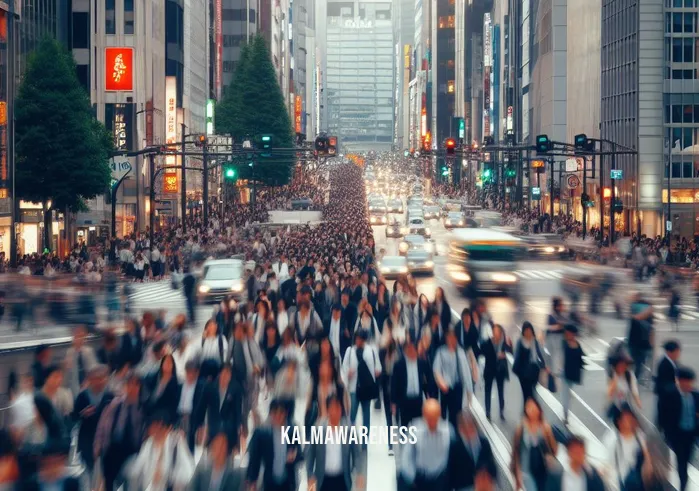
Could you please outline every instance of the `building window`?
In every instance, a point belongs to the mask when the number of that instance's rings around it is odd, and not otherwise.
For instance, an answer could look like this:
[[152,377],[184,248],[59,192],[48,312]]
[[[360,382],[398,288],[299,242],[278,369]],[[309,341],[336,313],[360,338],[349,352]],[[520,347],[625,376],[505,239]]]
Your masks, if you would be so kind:
[[677,63],[682,63],[682,39],[678,38],[672,38],[672,62]]
[[134,34],[134,0],[124,0],[124,34]]
[[72,49],[89,49],[89,13],[85,12],[74,12],[72,15]]
[[89,65],[76,65],[76,71],[78,79],[81,85],[85,88],[86,92],[90,93],[90,79],[89,75],[90,73],[89,69]]
[[694,63],[694,55],[693,51],[694,40],[691,38],[683,38],[683,50],[684,54],[683,61],[685,63]]
[[682,22],[683,18],[682,13],[681,13],[676,12],[672,14],[672,23],[673,25],[672,32],[677,33],[681,33],[682,31]]
[[112,35],[116,34],[115,9],[115,0],[105,0],[105,34]]
[[247,35],[243,34],[241,35],[223,35],[223,47],[237,47],[245,44]]
[[443,16],[438,18],[438,28],[442,29],[445,28],[454,28],[455,22],[455,17],[453,16]]

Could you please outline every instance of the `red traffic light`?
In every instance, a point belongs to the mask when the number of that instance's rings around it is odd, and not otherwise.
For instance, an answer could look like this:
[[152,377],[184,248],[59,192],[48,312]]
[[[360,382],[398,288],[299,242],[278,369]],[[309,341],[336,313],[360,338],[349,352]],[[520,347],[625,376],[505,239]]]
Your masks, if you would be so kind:
[[445,141],[445,146],[448,148],[454,148],[456,147],[456,143],[455,139],[451,138],[450,138]]

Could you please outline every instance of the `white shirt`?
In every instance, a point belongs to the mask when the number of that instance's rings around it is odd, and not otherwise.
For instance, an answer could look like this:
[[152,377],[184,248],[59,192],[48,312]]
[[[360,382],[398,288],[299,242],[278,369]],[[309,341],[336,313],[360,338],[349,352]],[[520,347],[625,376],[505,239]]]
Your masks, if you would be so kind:
[[201,361],[211,359],[221,362],[227,359],[227,355],[228,343],[224,336],[221,340],[223,348],[222,351],[222,357],[219,348],[219,336],[214,336],[216,337],[204,338],[200,353]]
[[587,491],[587,480],[585,472],[581,469],[580,475],[575,473],[569,469],[563,472],[562,487],[562,491]]
[[416,397],[420,396],[420,386],[418,364],[417,360],[410,360],[406,358],[406,381],[407,385],[406,390],[406,395],[409,397]]
[[340,353],[340,329],[341,319],[336,320],[333,318],[331,320],[329,332],[329,338],[332,346],[335,353]]
[[638,453],[640,449],[639,442],[643,442],[643,437],[639,435],[637,440],[636,435],[629,438],[623,438],[616,431],[612,430],[606,436],[603,440],[604,447],[607,452],[606,458],[603,461],[610,467],[610,471],[612,482],[619,482],[620,479],[624,479],[637,464]]
[[[358,368],[357,347],[353,346],[346,351],[342,366],[343,377],[350,393],[356,393],[357,387],[357,374]],[[376,372],[381,372],[382,368],[376,348],[366,343],[363,352],[363,358],[373,378],[376,379]]]
[[178,409],[178,414],[182,414],[191,415],[193,408],[193,401],[196,385],[196,383],[189,384],[185,382],[182,386],[181,391],[180,399]]
[[277,313],[277,326],[280,337],[288,327],[289,321],[288,311],[284,310]]
[[342,457],[342,446],[337,443],[328,443],[326,446],[325,475],[328,476],[337,476],[343,474]]

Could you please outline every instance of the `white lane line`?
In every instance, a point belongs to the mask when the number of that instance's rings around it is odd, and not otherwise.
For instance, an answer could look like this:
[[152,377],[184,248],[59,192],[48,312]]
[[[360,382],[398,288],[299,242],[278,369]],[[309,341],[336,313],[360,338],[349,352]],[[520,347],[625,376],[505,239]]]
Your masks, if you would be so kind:
[[515,271],[514,274],[521,278],[528,279],[529,279],[529,277],[526,273],[528,272],[524,271]]
[[559,278],[559,280],[562,276],[562,274],[560,272],[556,271],[549,271],[549,274],[555,278]]

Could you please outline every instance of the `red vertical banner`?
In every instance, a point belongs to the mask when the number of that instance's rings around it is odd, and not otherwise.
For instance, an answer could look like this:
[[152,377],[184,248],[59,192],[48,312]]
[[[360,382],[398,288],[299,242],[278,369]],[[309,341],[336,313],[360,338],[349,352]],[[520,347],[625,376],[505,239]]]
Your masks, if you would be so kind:
[[214,27],[215,39],[215,51],[216,49],[215,58],[215,85],[216,99],[221,100],[223,80],[222,82],[223,64],[223,45],[222,22],[222,0],[215,0],[215,18],[214,16],[215,23]]
[[295,133],[302,133],[302,98],[298,94],[295,98]]
[[153,101],[149,99],[146,103],[146,109],[145,113],[146,121],[146,142],[147,146],[153,146]]

